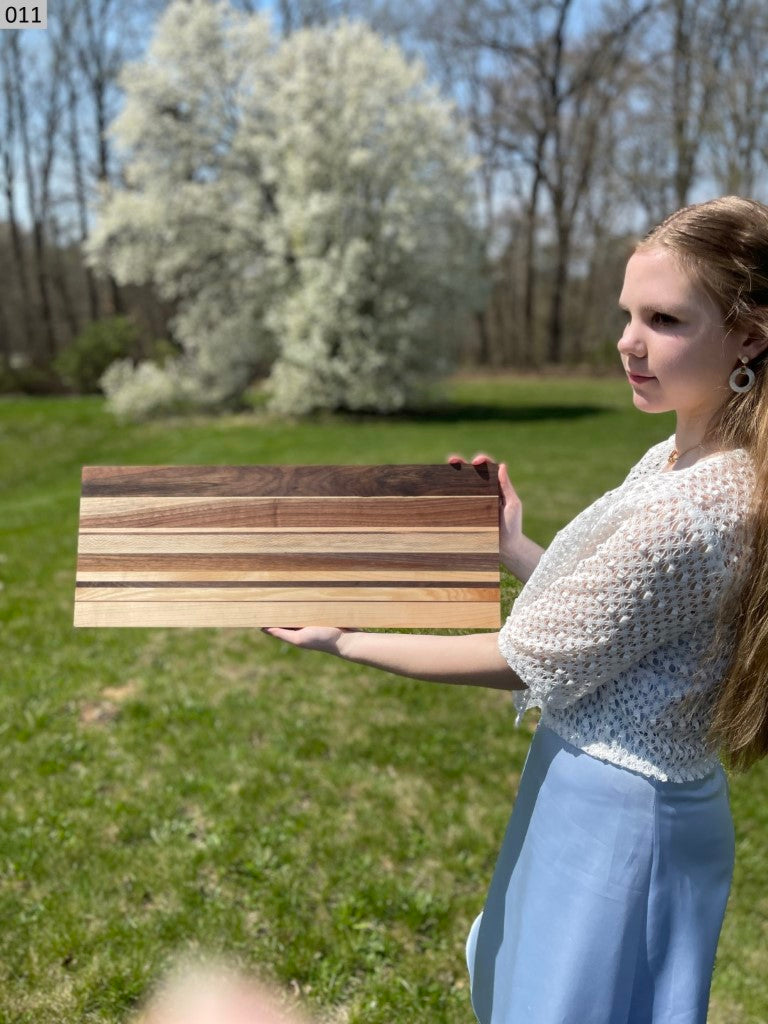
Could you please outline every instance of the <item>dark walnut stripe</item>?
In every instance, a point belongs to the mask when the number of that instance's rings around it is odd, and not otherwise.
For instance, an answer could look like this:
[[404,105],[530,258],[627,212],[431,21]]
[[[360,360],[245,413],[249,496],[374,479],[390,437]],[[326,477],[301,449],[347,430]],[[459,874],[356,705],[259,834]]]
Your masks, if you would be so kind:
[[82,496],[188,496],[192,497],[229,496],[289,497],[293,496],[330,497],[367,497],[388,496],[415,497],[438,496],[498,496],[498,467],[494,464],[478,467],[463,465],[390,465],[377,466],[313,465],[291,466],[83,466],[82,471]]
[[362,571],[388,570],[485,571],[499,573],[499,555],[468,553],[448,557],[442,552],[409,554],[398,552],[303,552],[299,553],[249,553],[237,554],[201,553],[79,554],[77,565],[79,571],[121,570],[162,571],[182,571],[186,569],[267,571],[276,570],[286,573],[300,573],[305,570],[327,571],[356,569]]
[[[453,580],[448,583],[439,580],[429,581],[388,580],[375,583],[363,581],[328,580],[322,581],[314,580],[308,581],[294,580],[262,581],[257,585],[273,588],[288,587],[299,587],[324,588],[333,587],[355,587],[367,592],[379,588],[399,588],[416,587],[420,588],[459,587],[463,589],[474,588],[496,593],[498,588],[492,585],[480,582]],[[133,580],[129,582],[119,581],[77,581],[78,588],[120,587],[127,588],[148,587],[182,588],[199,587],[209,588],[213,585],[222,588],[252,588],[255,581],[173,581]],[[367,593],[361,593],[361,598],[365,599]]]

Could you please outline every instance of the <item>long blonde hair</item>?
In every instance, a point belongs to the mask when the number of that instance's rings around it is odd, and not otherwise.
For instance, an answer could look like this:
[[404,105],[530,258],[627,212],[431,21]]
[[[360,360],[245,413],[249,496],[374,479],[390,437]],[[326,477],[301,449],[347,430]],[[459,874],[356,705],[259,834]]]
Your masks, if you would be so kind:
[[[732,392],[707,427],[704,440],[722,449],[744,448],[752,459],[756,478],[746,522],[753,555],[747,578],[723,595],[710,655],[710,659],[722,652],[725,633],[736,625],[735,643],[724,674],[714,694],[712,717],[707,739],[712,748],[720,751],[729,770],[743,772],[768,753],[768,364],[768,348],[748,363],[757,378],[749,392]],[[725,327],[768,339],[768,206],[732,195],[711,201],[687,206],[668,217],[639,243],[636,250],[662,247],[670,251],[696,283],[716,302],[723,315]]]

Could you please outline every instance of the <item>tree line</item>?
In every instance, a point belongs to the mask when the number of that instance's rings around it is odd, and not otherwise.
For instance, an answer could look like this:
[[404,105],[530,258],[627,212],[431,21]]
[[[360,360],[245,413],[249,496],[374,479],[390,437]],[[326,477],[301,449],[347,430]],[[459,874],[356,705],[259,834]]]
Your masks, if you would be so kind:
[[[768,8],[759,0],[479,0],[403,2],[399,0],[282,0],[274,7],[274,33],[285,38],[312,26],[330,26],[341,18],[360,19],[410,57],[421,57],[443,97],[452,99],[478,159],[474,179],[474,217],[481,244],[481,273],[485,286],[461,316],[461,361],[498,368],[577,364],[619,369],[614,347],[620,323],[615,306],[624,260],[632,239],[684,204],[726,192],[768,198]],[[121,285],[114,274],[90,267],[83,253],[95,226],[95,204],[102,188],[127,184],[108,130],[124,99],[118,80],[125,64],[144,55],[153,25],[168,7],[166,0],[141,0],[126,7],[115,0],[61,0],[35,47],[28,32],[5,32],[0,40],[0,176],[4,203],[0,218],[0,253],[5,287],[0,295],[0,384],[5,390],[54,391],[66,386],[56,364],[88,326],[115,314],[129,314],[137,326],[134,357],[150,354],[157,338],[178,345],[169,326],[179,307],[174,295],[161,294],[152,282]],[[234,10],[254,14],[260,4],[232,1]],[[25,225],[20,196],[27,198],[30,223]],[[442,329],[438,309],[432,329]]]

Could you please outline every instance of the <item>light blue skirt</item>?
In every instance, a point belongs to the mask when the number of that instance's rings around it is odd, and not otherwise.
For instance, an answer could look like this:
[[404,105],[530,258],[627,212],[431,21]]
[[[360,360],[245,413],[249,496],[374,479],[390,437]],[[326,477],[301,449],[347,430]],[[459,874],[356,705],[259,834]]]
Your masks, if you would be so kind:
[[705,1024],[716,950],[732,880],[735,842],[727,776],[720,764],[703,779],[685,783],[663,782],[589,756],[540,723],[533,737],[483,911],[474,922],[466,942],[472,1005],[480,1024]]

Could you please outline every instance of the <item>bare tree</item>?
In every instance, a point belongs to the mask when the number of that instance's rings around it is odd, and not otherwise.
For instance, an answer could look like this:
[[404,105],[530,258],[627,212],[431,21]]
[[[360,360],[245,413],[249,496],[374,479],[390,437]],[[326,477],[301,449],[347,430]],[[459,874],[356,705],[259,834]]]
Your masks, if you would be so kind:
[[673,138],[676,161],[674,181],[676,205],[680,207],[688,202],[703,142],[710,126],[713,100],[720,85],[720,72],[735,26],[739,23],[742,0],[669,0],[668,16],[671,22],[673,46],[671,57]]
[[535,362],[534,343],[536,332],[538,255],[541,251],[540,222],[545,217],[549,223],[552,258],[548,321],[546,331],[546,358],[554,363],[563,359],[563,320],[573,233],[601,144],[601,133],[611,106],[622,87],[626,51],[636,29],[652,11],[652,2],[606,4],[597,27],[571,27],[575,0],[516,0],[483,0],[479,3],[466,1],[453,27],[455,46],[482,51],[487,57],[484,81],[491,108],[484,125],[492,131],[493,151],[505,150],[510,163],[527,169],[520,218],[524,224],[523,355],[526,362]]
[[[33,353],[35,346],[35,331],[32,313],[31,288],[24,252],[23,238],[18,218],[16,190],[17,186],[16,145],[18,130],[16,91],[12,67],[12,48],[18,45],[18,33],[6,32],[0,40],[0,71],[2,75],[2,120],[0,124],[0,152],[2,156],[3,188],[5,196],[10,239],[13,258],[11,262],[13,273],[5,279],[9,285],[17,284],[21,297],[17,320],[21,324],[26,352]],[[4,316],[3,333],[7,341],[3,347],[7,354],[7,361],[10,366],[10,335],[9,318]],[[10,286],[3,289],[7,297],[10,292]]]
[[[2,148],[5,196],[24,326],[24,343],[34,366],[46,371],[55,355],[79,328],[78,304],[62,262],[61,249],[71,238],[64,210],[71,201],[76,205],[78,229],[74,238],[81,243],[90,231],[88,208],[94,192],[93,179],[105,181],[110,174],[107,126],[111,115],[107,93],[113,93],[116,76],[130,51],[131,34],[127,20],[121,16],[115,44],[106,40],[104,26],[117,24],[121,6],[113,0],[62,0],[46,34],[47,51],[23,52],[21,33],[6,33],[0,55],[3,88],[2,95],[6,145]],[[31,259],[27,262],[19,222],[17,153],[19,157],[31,221]],[[81,109],[84,99],[90,99],[94,115],[96,159],[90,159],[83,148],[88,138],[82,127]],[[66,143],[70,156],[72,189],[53,194],[54,169],[61,165]],[[90,270],[84,268],[87,296],[87,315],[93,319],[101,313],[96,283]],[[109,282],[114,311],[124,308],[114,280]],[[140,38],[134,34],[134,49]]]
[[706,140],[711,171],[720,192],[752,195],[758,186],[759,178],[764,177],[768,160],[768,9],[761,0],[744,0],[729,27],[728,49],[722,60],[720,81],[712,96],[712,113]]
[[[116,79],[124,63],[141,49],[141,29],[133,26],[124,15],[124,6],[117,0],[70,0],[73,27],[67,35],[73,50],[72,60],[82,78],[82,91],[90,106],[90,115],[93,119],[95,153],[94,176],[98,183],[107,183],[111,178],[111,160],[107,130],[112,116]],[[77,94],[71,85],[67,96],[70,127],[69,137],[76,188],[76,195],[81,241],[89,234],[87,206],[92,195],[82,175],[83,162],[78,143],[82,136],[79,128]],[[112,276],[108,275],[111,310],[116,313],[124,312],[124,305],[118,285]],[[131,6],[135,14],[142,14],[142,5],[136,4]],[[119,24],[121,28],[120,33],[110,32],[110,27]],[[89,282],[90,297],[93,303],[93,285]]]
[[[27,67],[37,65],[27,52],[22,60],[19,36],[15,34],[8,47],[12,79],[11,98],[17,118],[26,188],[32,219],[32,233],[34,262],[32,272],[35,280],[42,324],[32,352],[34,365],[43,370],[57,354],[58,348],[52,316],[49,271],[46,262],[44,232],[50,197],[50,180],[60,119],[60,112],[57,100],[57,84],[58,60],[54,61],[53,74],[48,77],[39,72],[32,79],[28,76]],[[33,94],[37,98],[36,108],[42,113],[42,131],[35,131],[35,137],[40,140],[36,167],[31,135],[33,129],[30,120],[30,99]]]
[[550,43],[549,73],[546,77],[548,102],[542,104],[542,111],[552,126],[550,148],[544,152],[543,178],[552,208],[556,245],[556,253],[550,304],[547,357],[552,362],[562,361],[563,322],[574,229],[589,189],[602,146],[611,107],[623,84],[623,60],[635,30],[652,10],[651,3],[643,3],[627,12],[623,4],[617,12],[609,11],[607,23],[589,36],[573,44],[569,55],[564,55],[566,43],[565,32],[570,0],[560,0],[557,22]]
[[[716,113],[723,89],[729,87],[728,54],[744,20],[746,5],[739,0],[663,0],[658,5],[641,51],[635,58],[635,83],[627,110],[625,129],[625,172],[632,181],[640,202],[652,221],[689,202],[693,186],[703,178],[702,162],[711,135],[720,136]],[[737,75],[750,74],[749,68],[742,68]]]

